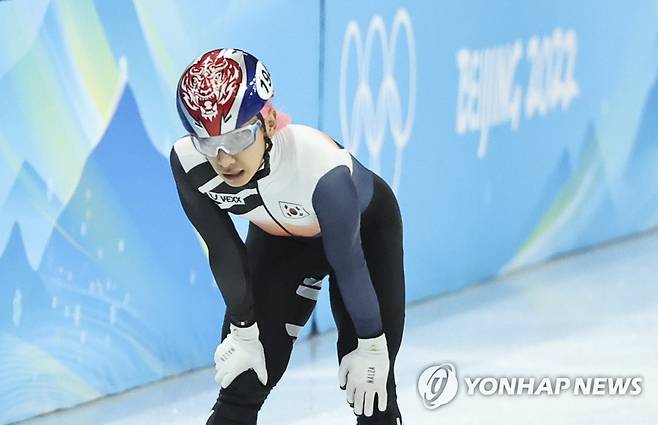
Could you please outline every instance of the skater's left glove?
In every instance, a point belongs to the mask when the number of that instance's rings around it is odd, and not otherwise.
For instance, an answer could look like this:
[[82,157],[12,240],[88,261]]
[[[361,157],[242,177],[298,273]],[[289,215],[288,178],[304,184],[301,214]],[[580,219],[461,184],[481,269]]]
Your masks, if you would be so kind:
[[214,356],[216,373],[215,378],[215,382],[223,388],[227,388],[237,376],[250,369],[254,370],[258,378],[264,386],[268,379],[265,360],[264,350],[259,338],[259,330],[256,322],[253,325],[245,328],[238,327],[232,324],[230,326],[230,332],[217,348]]
[[339,372],[339,383],[342,389],[346,389],[346,397],[349,404],[353,405],[354,413],[358,415],[372,416],[375,402],[375,395],[377,395],[378,409],[383,412],[387,409],[387,383],[389,368],[389,359],[386,339],[384,333],[380,337],[365,339],[358,339],[357,349],[344,356],[340,363]]

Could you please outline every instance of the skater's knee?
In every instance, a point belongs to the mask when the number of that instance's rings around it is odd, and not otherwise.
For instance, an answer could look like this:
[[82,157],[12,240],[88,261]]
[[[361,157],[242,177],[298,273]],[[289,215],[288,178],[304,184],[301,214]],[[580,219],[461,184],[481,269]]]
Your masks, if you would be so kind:
[[237,402],[241,404],[260,405],[265,400],[271,389],[270,385],[264,386],[257,377],[256,373],[251,369],[237,376],[232,383],[226,388],[221,389],[219,396],[219,401]]
[[375,408],[373,415],[369,417],[364,415],[357,415],[357,425],[401,425],[402,423],[401,415],[397,403],[397,397],[393,391],[393,394],[389,394],[387,405],[387,411],[381,412]]
[[390,408],[385,412],[377,412],[373,413],[373,415],[369,417],[362,415],[357,415],[357,425],[401,425],[402,421],[400,413],[396,405],[395,408]]
[[226,388],[221,389],[216,403],[213,408],[213,412],[206,425],[255,425],[259,411],[270,391],[271,387],[262,385],[253,370],[248,370],[240,375]]

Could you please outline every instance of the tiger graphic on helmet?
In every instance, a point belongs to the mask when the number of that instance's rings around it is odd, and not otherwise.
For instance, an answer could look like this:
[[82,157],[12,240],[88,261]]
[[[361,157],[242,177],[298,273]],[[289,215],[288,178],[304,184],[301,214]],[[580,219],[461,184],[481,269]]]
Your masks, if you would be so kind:
[[183,100],[193,118],[202,122],[210,134],[218,134],[221,130],[221,119],[228,115],[238,92],[243,77],[241,67],[234,59],[219,55],[221,51],[213,51],[204,55],[196,62],[191,65],[181,79],[180,92]]
[[264,78],[269,78],[269,74],[262,63],[248,53],[237,49],[216,49],[205,53],[188,66],[180,78],[177,93],[177,100],[178,111],[183,123],[188,131],[202,137],[221,135],[241,126],[249,119],[256,115],[272,95],[271,81],[268,90],[263,91]]

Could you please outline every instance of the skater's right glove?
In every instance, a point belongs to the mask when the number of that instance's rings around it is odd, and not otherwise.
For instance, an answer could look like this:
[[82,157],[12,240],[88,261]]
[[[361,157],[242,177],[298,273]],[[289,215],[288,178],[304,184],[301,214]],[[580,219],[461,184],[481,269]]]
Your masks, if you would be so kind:
[[238,375],[250,369],[254,370],[258,378],[264,386],[268,380],[263,346],[259,340],[259,330],[256,323],[252,325],[245,328],[241,328],[231,324],[230,327],[230,332],[227,336],[218,346],[214,356],[216,373],[215,376],[215,382],[223,388],[227,388]]

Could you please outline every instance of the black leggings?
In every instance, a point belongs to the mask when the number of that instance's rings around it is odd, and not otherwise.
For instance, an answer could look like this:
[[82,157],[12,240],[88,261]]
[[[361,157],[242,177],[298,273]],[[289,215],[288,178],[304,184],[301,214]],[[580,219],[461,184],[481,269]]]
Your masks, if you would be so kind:
[[[256,318],[265,353],[269,384],[262,386],[252,369],[238,376],[229,387],[220,391],[207,425],[253,425],[257,423],[258,412],[267,396],[286,370],[296,336],[312,314],[322,278],[329,273],[331,309],[338,331],[337,351],[339,360],[357,347],[357,336],[335,281],[335,277],[327,261],[319,238],[276,237],[265,233],[254,225],[250,225],[246,245],[253,288]],[[384,331],[386,335],[391,366],[387,383],[388,395],[388,407],[386,412],[375,411],[372,417],[358,416],[356,424],[397,425],[400,414],[397,403],[394,373],[394,364],[402,339],[405,300],[401,217],[395,196],[385,182],[375,174],[373,198],[361,217],[361,235],[364,254],[380,307]],[[221,338],[227,337],[229,322],[226,317]]]

